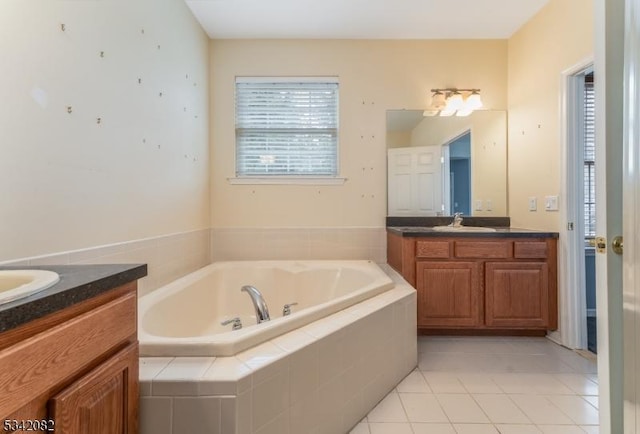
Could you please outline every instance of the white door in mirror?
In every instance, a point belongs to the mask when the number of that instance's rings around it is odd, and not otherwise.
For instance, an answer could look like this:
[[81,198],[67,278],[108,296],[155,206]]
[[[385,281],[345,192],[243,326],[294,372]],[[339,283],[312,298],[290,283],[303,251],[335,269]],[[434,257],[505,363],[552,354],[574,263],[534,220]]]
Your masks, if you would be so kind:
[[22,298],[29,296],[50,287],[58,282],[60,279],[58,274],[52,271],[46,270],[28,270],[0,270],[0,305]]

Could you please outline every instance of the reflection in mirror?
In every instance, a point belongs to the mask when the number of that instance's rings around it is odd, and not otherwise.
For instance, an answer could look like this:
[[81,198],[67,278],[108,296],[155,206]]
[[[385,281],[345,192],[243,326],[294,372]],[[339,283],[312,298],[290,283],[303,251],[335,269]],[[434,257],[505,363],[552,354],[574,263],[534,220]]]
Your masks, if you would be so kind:
[[466,117],[424,117],[422,110],[388,110],[387,114],[388,184],[388,216],[424,216],[451,215],[456,212],[476,216],[507,216],[506,111],[479,110]]

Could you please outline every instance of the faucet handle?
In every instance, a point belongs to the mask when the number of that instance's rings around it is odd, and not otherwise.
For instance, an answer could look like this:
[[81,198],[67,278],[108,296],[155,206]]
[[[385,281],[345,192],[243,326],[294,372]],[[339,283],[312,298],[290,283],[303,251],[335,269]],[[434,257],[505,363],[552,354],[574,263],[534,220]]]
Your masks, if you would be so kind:
[[221,322],[221,325],[225,326],[229,324],[233,324],[232,329],[233,330],[237,330],[242,328],[242,325],[241,320],[239,317],[235,317]]
[[283,307],[283,316],[286,316],[291,314],[291,307],[294,306],[298,305],[298,302],[294,302],[286,304]]

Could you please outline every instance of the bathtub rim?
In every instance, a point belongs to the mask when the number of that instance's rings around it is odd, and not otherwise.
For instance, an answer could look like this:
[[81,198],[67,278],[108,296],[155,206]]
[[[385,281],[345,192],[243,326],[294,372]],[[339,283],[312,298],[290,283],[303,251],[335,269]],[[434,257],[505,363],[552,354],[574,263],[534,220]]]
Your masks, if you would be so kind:
[[[370,260],[249,260],[245,261],[227,261],[215,262],[169,283],[138,299],[138,334],[140,355],[147,357],[229,357],[256,346],[296,329],[365,301],[394,288],[395,284],[389,273],[385,272],[382,265]],[[215,269],[249,264],[265,268],[281,266],[283,263],[288,264],[316,265],[322,268],[333,268],[331,264],[339,264],[345,267],[360,269],[375,273],[374,280],[368,285],[346,295],[310,307],[300,311],[305,313],[304,317],[292,314],[286,317],[280,317],[268,322],[234,331],[202,336],[184,337],[170,337],[153,335],[145,330],[143,322],[146,312],[156,303],[179,292],[182,288],[195,282]]]

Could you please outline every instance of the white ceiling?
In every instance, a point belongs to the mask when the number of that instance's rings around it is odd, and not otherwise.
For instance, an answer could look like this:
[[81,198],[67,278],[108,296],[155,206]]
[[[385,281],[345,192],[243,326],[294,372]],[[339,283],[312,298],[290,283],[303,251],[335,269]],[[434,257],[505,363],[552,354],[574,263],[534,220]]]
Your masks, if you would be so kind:
[[185,0],[208,35],[212,38],[342,39],[503,39],[508,38],[546,4],[548,0]]

